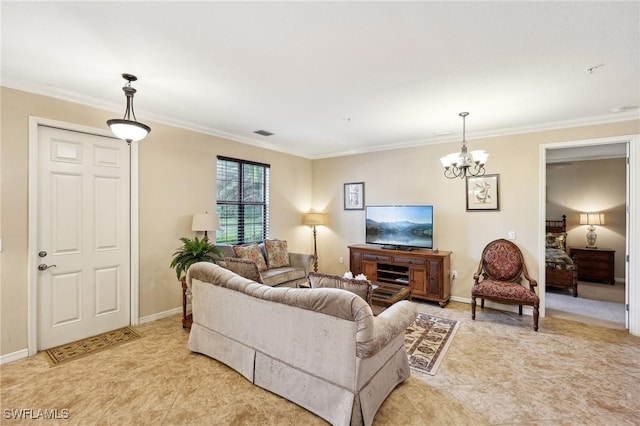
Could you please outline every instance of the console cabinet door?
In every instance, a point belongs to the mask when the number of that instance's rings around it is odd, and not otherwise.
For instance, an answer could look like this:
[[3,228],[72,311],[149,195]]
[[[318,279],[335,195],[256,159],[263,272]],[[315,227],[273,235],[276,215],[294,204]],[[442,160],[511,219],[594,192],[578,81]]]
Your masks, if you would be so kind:
[[362,251],[350,250],[350,270],[353,274],[354,276],[359,274],[362,273]]
[[443,280],[442,267],[442,262],[439,260],[434,260],[430,259],[428,263],[428,276],[427,278],[428,282],[427,295],[434,297],[442,297],[442,284]]
[[374,262],[364,261],[362,263],[362,273],[366,276],[368,280],[373,282],[377,281],[377,263]]
[[410,270],[410,281],[412,296],[425,296],[428,294],[427,287],[427,272],[425,268],[421,268],[411,267]]

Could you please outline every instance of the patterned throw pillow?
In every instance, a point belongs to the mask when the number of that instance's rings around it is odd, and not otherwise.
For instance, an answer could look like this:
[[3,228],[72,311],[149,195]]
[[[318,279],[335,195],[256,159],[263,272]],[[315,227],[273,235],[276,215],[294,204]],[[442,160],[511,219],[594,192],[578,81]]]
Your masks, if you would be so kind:
[[236,256],[243,259],[248,259],[253,261],[257,264],[259,271],[265,271],[267,268],[266,262],[262,253],[260,249],[257,244],[251,244],[247,245],[239,246],[234,246],[233,248]]
[[274,268],[290,266],[287,241],[285,240],[265,240],[264,242],[267,255],[267,262],[268,268]]

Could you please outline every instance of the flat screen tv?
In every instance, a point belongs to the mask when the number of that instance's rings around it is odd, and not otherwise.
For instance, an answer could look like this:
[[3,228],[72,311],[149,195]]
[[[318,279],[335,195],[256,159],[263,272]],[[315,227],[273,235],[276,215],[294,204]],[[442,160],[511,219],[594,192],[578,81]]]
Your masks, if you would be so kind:
[[379,205],[377,206],[366,206],[366,243],[381,245],[385,248],[398,249],[425,248],[423,249],[433,249],[433,206],[429,205]]

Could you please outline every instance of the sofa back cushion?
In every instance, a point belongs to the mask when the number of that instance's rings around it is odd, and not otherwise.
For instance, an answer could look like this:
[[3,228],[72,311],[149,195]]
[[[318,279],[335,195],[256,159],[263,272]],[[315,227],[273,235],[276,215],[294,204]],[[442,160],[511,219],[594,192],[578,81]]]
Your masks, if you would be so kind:
[[267,265],[269,269],[282,267],[286,267],[290,266],[290,263],[288,251],[288,245],[286,240],[270,240],[268,239],[264,241],[265,249],[267,256]]
[[308,275],[308,281],[311,288],[337,288],[349,291],[359,296],[371,306],[372,284],[367,280],[361,280],[345,278],[337,275],[322,274],[315,272],[310,272]]
[[233,247],[236,257],[244,259],[252,260],[257,264],[259,271],[264,271],[268,268],[264,257],[261,250],[257,244],[247,244],[249,245],[235,246]]

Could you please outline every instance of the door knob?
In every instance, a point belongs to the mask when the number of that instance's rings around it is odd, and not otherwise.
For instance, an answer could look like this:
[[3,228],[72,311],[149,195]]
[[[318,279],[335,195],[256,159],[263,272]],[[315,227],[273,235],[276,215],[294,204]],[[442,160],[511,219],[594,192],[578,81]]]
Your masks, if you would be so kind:
[[40,251],[38,254],[39,257],[46,257],[48,253],[45,251]]
[[58,266],[54,264],[54,265],[39,264],[38,267],[38,268],[40,271],[44,271],[50,268]]

